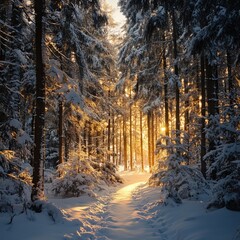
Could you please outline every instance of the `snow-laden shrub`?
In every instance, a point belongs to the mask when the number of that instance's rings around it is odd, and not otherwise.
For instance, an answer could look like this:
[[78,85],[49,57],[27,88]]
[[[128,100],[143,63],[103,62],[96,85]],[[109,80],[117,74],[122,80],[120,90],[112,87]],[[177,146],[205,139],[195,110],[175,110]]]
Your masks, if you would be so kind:
[[240,130],[238,129],[240,118],[239,111],[235,113],[237,115],[229,117],[230,114],[234,114],[228,109],[224,113],[224,121],[220,123],[219,116],[211,116],[211,124],[206,130],[206,137],[214,142],[214,146],[204,157],[205,161],[209,163],[208,175],[213,179],[217,179],[222,178],[222,170],[226,171],[225,170],[231,165],[230,162],[236,160],[240,160]]
[[197,169],[189,166],[183,165],[179,165],[178,167],[165,169],[159,169],[151,176],[149,180],[149,184],[153,186],[162,186],[162,192],[165,194],[166,198],[172,198],[175,202],[180,203],[182,199],[199,199],[203,195],[209,195],[208,191],[210,188],[208,184],[204,178],[201,172]]
[[[225,113],[227,120],[221,123],[216,124],[215,123],[216,127],[207,133],[215,137],[218,141],[214,149],[209,152],[205,155],[205,160],[210,162],[210,166],[207,172],[209,176],[213,176],[216,181],[213,191],[214,191],[213,198],[207,208],[217,208],[226,207],[232,210],[236,210],[240,211],[240,131],[238,127],[240,119],[239,110],[234,116],[232,110],[227,109]],[[229,115],[232,117],[227,117]]]
[[15,157],[13,151],[6,150],[0,152],[0,212],[14,212],[14,206],[27,204],[30,200],[31,188],[31,177],[29,172],[31,167],[27,164],[23,164],[19,159]]
[[240,211],[240,164],[237,165],[239,166],[235,168],[232,173],[228,175],[224,178],[219,180],[216,184],[213,189],[213,196],[207,208],[221,208],[225,207],[231,210],[233,210]]
[[89,160],[83,160],[81,161],[76,158],[60,165],[59,164],[58,171],[59,177],[54,180],[52,184],[52,191],[57,195],[68,197],[77,197],[83,194],[87,194],[94,197],[96,192],[104,189],[105,186],[114,184],[122,182],[121,178],[116,174],[116,170],[113,164],[109,163],[100,163],[95,161]]
[[100,174],[99,176],[101,180],[102,180],[108,185],[113,185],[117,183],[121,183],[123,182],[119,175],[117,174],[116,173],[116,167],[113,163],[109,162],[100,163],[96,162],[92,162],[91,164],[95,170],[99,172]]
[[56,171],[52,169],[44,169],[44,182],[47,183],[52,183],[55,177],[56,173]]
[[[171,199],[178,203],[180,203],[182,199],[198,199],[204,195],[209,195],[209,191],[210,187],[200,171],[196,168],[185,164],[189,162],[188,155],[189,157],[189,145],[179,143],[177,139],[162,136],[157,143],[156,152],[161,159],[158,166],[157,166],[149,180],[149,184],[153,186],[160,186],[164,197],[164,201],[167,202],[167,200]],[[166,142],[167,139],[168,144],[162,144],[162,142]]]
[[30,220],[32,214],[32,218],[35,213],[42,213],[49,217],[50,217],[51,220],[56,223],[64,223],[66,215],[65,217],[64,213],[59,208],[52,203],[42,200],[36,200],[38,201],[34,201],[34,204],[26,211],[29,211],[25,214],[29,215]]
[[234,162],[240,160],[240,142],[235,142],[233,143],[224,143],[218,146],[216,146],[216,148],[205,155],[205,159],[208,160],[208,158],[213,158],[214,160],[211,164],[208,170],[208,175],[212,175],[213,171],[216,179],[221,179],[232,173],[233,170],[237,165],[234,164]]

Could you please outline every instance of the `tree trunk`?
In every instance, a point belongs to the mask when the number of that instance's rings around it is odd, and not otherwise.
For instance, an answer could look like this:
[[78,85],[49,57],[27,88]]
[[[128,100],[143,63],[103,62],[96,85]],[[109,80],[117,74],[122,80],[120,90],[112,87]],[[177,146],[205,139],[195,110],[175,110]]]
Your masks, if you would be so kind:
[[154,134],[155,129],[154,126],[154,113],[152,110],[151,115],[151,161],[152,161],[151,165],[153,169],[155,162],[154,147],[155,147]]
[[218,67],[216,64],[213,68],[214,72],[213,74],[214,88],[214,96],[215,94],[214,100],[215,114],[219,114],[219,88],[218,73]]
[[116,160],[116,166],[119,166],[119,156],[120,152],[119,147],[119,141],[120,135],[119,131],[120,133],[119,125],[120,127],[119,120],[120,119],[116,118],[115,123],[116,124],[115,126],[116,130],[115,139],[116,146],[115,144],[116,157],[115,162]]
[[122,162],[123,156],[122,158],[123,154],[122,147],[122,141],[123,143],[122,138],[123,127],[121,117],[119,120],[119,129],[120,127],[119,136],[119,162],[118,160],[119,164],[122,164]]
[[152,144],[151,139],[152,141],[151,132],[151,111],[149,111],[147,115],[147,119],[148,133],[148,155],[149,169],[151,173],[152,171]]
[[103,158],[107,158],[106,154],[107,150],[106,147],[107,143],[106,142],[106,137],[105,136],[106,132],[104,128],[101,132],[101,139],[102,137],[101,143],[102,141],[101,146]]
[[189,165],[190,163],[190,159],[189,155],[190,151],[189,146],[190,145],[189,142],[190,133],[189,132],[189,95],[188,97],[189,91],[189,83],[187,75],[184,80],[184,89],[185,99],[184,106],[185,104],[184,115],[184,133],[185,131],[184,142],[185,143],[187,150],[186,157],[186,164]]
[[[214,133],[212,133],[213,129],[215,129],[216,122],[215,121],[213,118],[215,118],[217,113],[218,106],[216,105],[217,103],[217,99],[216,94],[217,96],[216,89],[216,85],[215,81],[216,81],[213,76],[213,68],[209,62],[208,63],[208,59],[206,59],[206,71],[207,89],[207,93],[208,113],[208,129],[209,133],[211,133],[209,137],[208,138],[208,152],[210,152],[216,148],[216,141],[218,136],[214,136]],[[215,170],[211,172],[211,177],[212,179],[216,179],[216,172]],[[212,155],[209,159],[209,160],[212,164],[214,162],[214,158]]]
[[96,152],[97,158],[100,158],[101,153],[100,148],[100,141],[99,141],[101,137],[101,133],[98,129],[98,128],[97,126],[95,132],[96,130],[96,142],[95,140],[96,144],[95,142],[96,148]]
[[65,133],[64,144],[65,161],[67,162],[69,160],[70,142],[71,135],[67,132],[67,129],[65,129]]
[[43,151],[44,133],[45,108],[45,78],[43,58],[43,50],[42,48],[44,44],[43,22],[43,18],[45,9],[45,4],[44,0],[34,0],[35,20],[35,34],[36,68],[36,110],[35,125],[34,153],[33,176],[33,183],[31,197],[32,201],[43,199],[44,195],[44,181],[43,177],[44,161]]
[[205,127],[206,109],[206,102],[205,83],[205,66],[204,55],[202,52],[201,59],[201,97],[202,95],[201,102],[201,171],[204,177],[206,178],[206,162],[204,161],[204,157],[206,153],[206,140]]
[[133,143],[134,142],[133,146],[134,150],[134,162],[137,163],[137,150],[138,152],[137,143],[137,116],[138,118],[136,108],[136,103],[134,106],[134,139]]
[[197,59],[194,55],[194,60],[195,60],[197,65],[196,70],[197,74],[196,78],[196,82],[198,93],[201,94],[201,78],[199,76],[199,72],[202,70],[198,68],[200,67],[201,69],[201,66],[199,66],[199,60],[197,60]]
[[[129,119],[130,117],[129,122],[130,122],[129,131],[130,145],[129,144],[130,150],[130,170],[133,171],[133,151],[132,136],[132,107],[130,104],[130,108]],[[130,96],[131,98],[131,93]]]
[[123,157],[124,165],[124,169],[126,172],[128,167],[127,160],[127,133],[126,118],[127,117],[123,116],[123,153],[124,151]]
[[141,168],[143,173],[144,169],[144,164],[143,149],[143,126],[142,128],[143,124],[142,117],[142,113],[140,110],[140,146],[141,162]]
[[92,142],[92,125],[90,121],[88,121],[87,124],[87,128],[88,136],[87,134],[88,138],[88,148],[87,146],[88,150],[88,158],[91,158],[92,154],[92,149],[93,151],[92,147],[93,149]]
[[154,129],[154,143],[157,142],[157,141],[159,137],[159,127],[160,129],[159,119],[157,113],[155,113],[154,116],[154,122],[155,120]]
[[[31,135],[30,135],[32,139],[34,139],[35,129],[35,125],[36,109],[36,105],[35,103],[36,99],[33,99],[32,106],[32,112],[31,127]],[[31,154],[30,161],[30,165],[33,166],[34,162],[34,146],[31,146]]]
[[115,122],[114,113],[112,113],[112,156],[113,162],[116,166],[116,157],[115,153],[116,155],[115,151],[116,153],[115,138],[116,134],[115,133]]
[[230,53],[228,50],[227,55],[227,62],[228,78],[228,91],[230,107],[232,114],[234,111],[234,107],[235,99],[233,79],[232,70],[232,58]]
[[[164,77],[164,100],[165,116],[165,132],[166,138],[167,136],[166,141],[166,145],[168,145],[168,139],[167,139],[169,136],[169,116],[168,99],[168,81],[166,73],[167,69],[166,55],[165,50],[164,48],[163,53],[163,61]],[[164,39],[165,41],[165,36]]]
[[[206,71],[207,89],[207,94],[208,112],[208,118],[209,120],[208,127],[212,127],[212,120],[211,118],[215,116],[216,112],[215,100],[215,83],[213,77],[213,68],[210,64],[207,58],[205,61],[206,67]],[[214,149],[215,147],[215,140],[212,136],[208,138],[209,142],[209,146],[208,151],[210,151]]]
[[189,99],[188,95],[189,91],[188,86],[188,81],[187,77],[185,77],[184,82],[184,86],[185,100],[185,104],[184,102],[185,107],[184,120],[185,118],[184,124],[184,128],[185,132],[189,133]]
[[59,106],[59,162],[57,163],[62,164],[64,162],[63,157],[63,146],[64,142],[63,129],[63,103],[60,99]]
[[111,117],[110,108],[109,110],[108,118],[108,122],[107,133],[108,131],[107,140],[107,159],[110,163],[110,152],[111,148],[110,150],[111,144]]
[[180,100],[179,81],[178,77],[179,75],[179,71],[177,61],[178,56],[177,45],[177,33],[175,16],[175,12],[173,9],[172,13],[173,31],[173,40],[174,50],[173,48],[174,54],[174,72],[177,77],[177,80],[175,85],[175,89],[176,107],[175,117],[176,119],[176,143],[179,144],[180,144]]
[[83,150],[86,154],[87,152],[87,126],[85,121],[83,131]]

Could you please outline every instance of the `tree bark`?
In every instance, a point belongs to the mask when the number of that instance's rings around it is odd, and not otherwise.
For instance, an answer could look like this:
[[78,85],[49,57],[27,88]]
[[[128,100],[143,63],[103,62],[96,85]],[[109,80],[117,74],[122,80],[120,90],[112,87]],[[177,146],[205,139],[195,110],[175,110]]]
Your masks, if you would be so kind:
[[136,109],[137,109],[136,107],[136,103],[134,106],[134,139],[133,141],[134,145],[133,143],[134,153],[134,162],[137,163],[138,154],[138,150],[139,150],[137,147],[137,119],[138,117]]
[[67,162],[69,159],[70,146],[71,136],[68,132],[66,128],[65,130],[64,145],[64,153],[65,161]]
[[205,127],[206,109],[206,102],[205,83],[205,70],[204,53],[202,53],[201,58],[201,97],[202,95],[201,102],[201,171],[204,177],[206,178],[206,162],[204,161],[204,157],[206,153],[206,140]]
[[179,78],[179,70],[177,62],[178,55],[177,46],[177,33],[175,16],[175,12],[173,9],[172,14],[173,32],[173,40],[174,50],[173,48],[174,54],[174,62],[175,60],[174,67],[174,72],[177,77],[177,80],[175,85],[175,89],[176,107],[175,115],[176,121],[176,143],[179,144],[180,144],[180,100],[179,81],[178,76]]
[[123,133],[122,135],[123,129],[122,120],[120,117],[119,122],[119,129],[120,127],[119,136],[119,161],[118,159],[119,164],[122,164],[123,154],[122,147],[123,149],[122,144],[123,140],[122,142],[123,136],[122,138]]
[[119,143],[120,133],[119,133],[120,131],[119,126],[120,126],[118,118],[116,118],[115,123],[116,134],[115,135],[115,147],[116,157],[115,162],[116,160],[116,166],[119,166],[119,153],[120,155],[119,147]]
[[189,96],[188,98],[189,90],[189,83],[187,75],[184,80],[184,88],[185,100],[185,104],[184,102],[185,107],[184,112],[185,110],[184,117],[184,132],[185,130],[184,142],[186,146],[187,150],[186,157],[186,163],[188,166],[190,161],[189,152],[190,152],[189,145],[190,145],[189,140],[190,135],[189,130]]
[[111,136],[111,121],[110,116],[108,122],[108,126],[107,133],[108,131],[107,140],[107,161],[111,162],[110,161],[110,153],[111,139],[110,140]]
[[127,160],[127,131],[126,122],[126,118],[127,117],[123,116],[123,154],[124,152],[123,157],[124,165],[124,169],[126,172],[128,167]]
[[[168,101],[168,81],[166,73],[167,69],[166,55],[165,50],[164,48],[163,51],[163,61],[164,77],[164,100],[165,116],[165,134],[167,138],[166,139],[166,145],[168,145],[169,129],[169,109],[168,104],[169,106]],[[165,37],[164,35],[164,39],[165,41]]]
[[151,111],[149,111],[147,115],[147,119],[148,133],[148,157],[149,169],[151,173],[152,171],[152,143],[151,139],[152,141],[151,132]]
[[[129,131],[130,145],[129,144],[130,150],[130,170],[133,171],[133,151],[132,136],[132,106],[130,106],[130,110],[129,117],[130,118],[129,121],[130,122]],[[131,95],[130,96],[131,98]]]
[[152,168],[154,167],[155,161],[154,146],[155,148],[154,133],[155,130],[154,125],[154,113],[152,110],[151,115],[151,159],[152,163],[151,164]]
[[87,134],[88,138],[88,158],[91,158],[93,149],[91,148],[93,148],[92,143],[93,143],[92,140],[92,125],[90,121],[88,121],[87,124],[87,128],[88,136]]
[[140,147],[141,163],[141,167],[143,173],[144,170],[144,164],[143,149],[143,124],[142,117],[142,113],[140,110]]
[[[207,94],[208,112],[208,117],[209,121],[208,125],[210,128],[212,124],[212,120],[211,118],[216,115],[216,111],[215,100],[216,102],[215,95],[215,83],[213,77],[213,68],[209,62],[207,58],[205,61],[206,67],[206,71],[207,89]],[[209,137],[208,140],[209,144],[208,151],[210,151],[214,149],[215,147],[215,140],[213,137]]]
[[63,135],[63,103],[60,99],[59,104],[59,162],[57,163],[62,164],[64,162],[63,153],[64,136]]
[[[208,130],[210,134],[211,132],[210,136],[208,138],[208,152],[210,152],[216,148],[216,141],[218,136],[214,136],[214,135],[215,134],[211,133],[215,127],[216,123],[214,119],[212,119],[216,117],[218,109],[217,102],[216,84],[215,81],[216,81],[213,76],[213,67],[209,62],[207,58],[205,61],[206,67],[206,71],[207,89],[207,93],[208,113]],[[216,172],[215,170],[211,172],[211,179],[216,179]],[[210,163],[214,162],[214,158],[212,155],[209,159]]]
[[43,23],[43,19],[45,8],[45,4],[44,0],[34,0],[35,20],[35,34],[36,68],[36,110],[35,125],[34,153],[33,176],[33,183],[31,197],[32,201],[40,200],[44,198],[44,181],[43,177],[44,161],[43,151],[44,135],[45,105],[45,77],[43,57],[44,33]]
[[[107,140],[107,159],[110,163],[110,152],[111,148],[110,150],[111,146],[111,111],[109,107],[108,118],[108,122],[107,133],[108,131]],[[110,98],[110,90],[108,94],[109,96]]]
[[219,114],[219,95],[218,97],[219,93],[219,83],[218,78],[219,80],[218,73],[218,67],[216,64],[213,68],[214,72],[213,73],[214,89],[214,96],[215,94],[214,100],[215,114]]
[[97,126],[95,130],[96,132],[96,142],[95,140],[96,150],[97,158],[100,158],[101,151],[100,150],[100,141],[99,141],[101,137],[101,133],[98,129]]
[[230,53],[228,50],[227,55],[227,62],[228,78],[228,88],[229,100],[231,112],[234,112],[234,107],[235,99],[234,88],[232,72],[232,58]]
[[113,162],[116,166],[116,154],[115,156],[116,152],[115,139],[116,134],[115,136],[115,122],[114,113],[112,113],[112,156]]
[[83,131],[83,150],[86,154],[87,152],[87,126],[85,121]]

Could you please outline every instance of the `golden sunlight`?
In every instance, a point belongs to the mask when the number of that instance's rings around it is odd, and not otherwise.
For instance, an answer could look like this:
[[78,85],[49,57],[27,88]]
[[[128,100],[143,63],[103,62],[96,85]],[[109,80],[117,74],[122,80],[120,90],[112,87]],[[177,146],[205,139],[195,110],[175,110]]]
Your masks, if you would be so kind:
[[165,133],[166,129],[166,127],[161,127],[161,132],[164,133]]
[[117,31],[119,31],[121,27],[122,27],[126,20],[124,15],[121,13],[120,9],[117,4],[118,0],[105,0],[106,3],[112,7],[112,14],[111,14],[114,21],[116,25],[116,27],[115,27]]
[[126,203],[126,201],[130,201],[132,198],[132,193],[136,188],[145,183],[146,182],[139,182],[132,184],[128,185],[125,187],[124,187],[117,191],[115,195],[114,194],[114,198],[113,203]]

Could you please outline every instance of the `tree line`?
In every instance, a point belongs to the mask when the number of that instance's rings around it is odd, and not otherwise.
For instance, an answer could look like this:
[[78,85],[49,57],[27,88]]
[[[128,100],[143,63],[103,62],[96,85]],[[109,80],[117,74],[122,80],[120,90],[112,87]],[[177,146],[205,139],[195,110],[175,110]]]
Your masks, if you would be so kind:
[[[131,85],[135,94],[132,101],[140,106],[141,110],[147,118],[148,140],[148,155],[150,168],[154,171],[155,180],[160,184],[165,181],[165,185],[170,184],[171,176],[175,179],[179,176],[179,172],[183,172],[187,169],[199,169],[205,179],[218,181],[215,188],[217,196],[213,205],[218,206],[226,206],[233,209],[239,209],[239,188],[236,184],[239,179],[239,158],[240,154],[239,131],[239,46],[240,29],[236,23],[240,17],[239,12],[240,4],[236,2],[222,1],[179,1],[149,0],[133,1],[119,0],[119,5],[126,18],[126,35],[121,47],[119,55],[119,60],[121,75],[118,87],[122,92]],[[156,129],[164,126],[165,132],[158,135],[157,141],[152,136]],[[155,157],[159,165],[154,169],[153,161]],[[173,193],[179,187],[173,186],[169,191]],[[158,121],[154,121],[154,115],[159,115]],[[231,196],[227,201],[227,195]]]
[[[180,187],[169,185],[172,176],[176,178],[181,174],[186,174],[200,183],[204,178],[216,181],[215,190],[217,197],[213,202],[215,206],[227,206],[232,209],[239,209],[239,154],[239,39],[240,27],[236,24],[239,20],[240,3],[224,0],[211,2],[203,0],[198,1],[120,0],[119,5],[126,18],[125,35],[121,40],[112,35],[111,40],[116,42],[118,50],[109,42],[108,27],[110,21],[98,0],[88,1],[73,0],[63,1],[40,1],[6,0],[1,3],[0,14],[0,77],[1,81],[0,92],[0,132],[1,166],[6,174],[13,173],[19,177],[22,173],[19,168],[21,162],[26,162],[33,166],[33,182],[32,201],[43,198],[44,180],[43,168],[57,169],[59,177],[71,172],[91,171],[102,168],[104,163],[111,162],[117,165],[123,165],[125,170],[143,169],[146,164],[154,175],[150,181],[156,184],[165,184],[171,195],[177,199]],[[230,196],[227,200],[224,196]]]
[[[108,141],[107,125],[110,120],[109,109],[116,109],[116,104],[111,93],[115,83],[117,74],[115,60],[116,53],[108,39],[108,17],[98,0],[90,1],[27,1],[19,0],[1,2],[0,19],[0,77],[1,81],[0,92],[1,112],[0,123],[0,139],[1,161],[0,165],[4,174],[0,176],[6,179],[12,174],[18,179],[26,177],[22,175],[22,163],[29,163],[33,170],[32,180],[27,179],[29,184],[33,183],[31,198],[33,202],[44,198],[44,168],[58,169],[58,174],[63,175],[67,170],[59,166],[65,162],[69,162],[73,170],[77,161],[76,173],[84,165],[83,160],[89,160],[93,167],[92,171],[100,168],[104,172],[102,165],[106,160]],[[88,166],[84,169],[88,171],[92,167]]]

